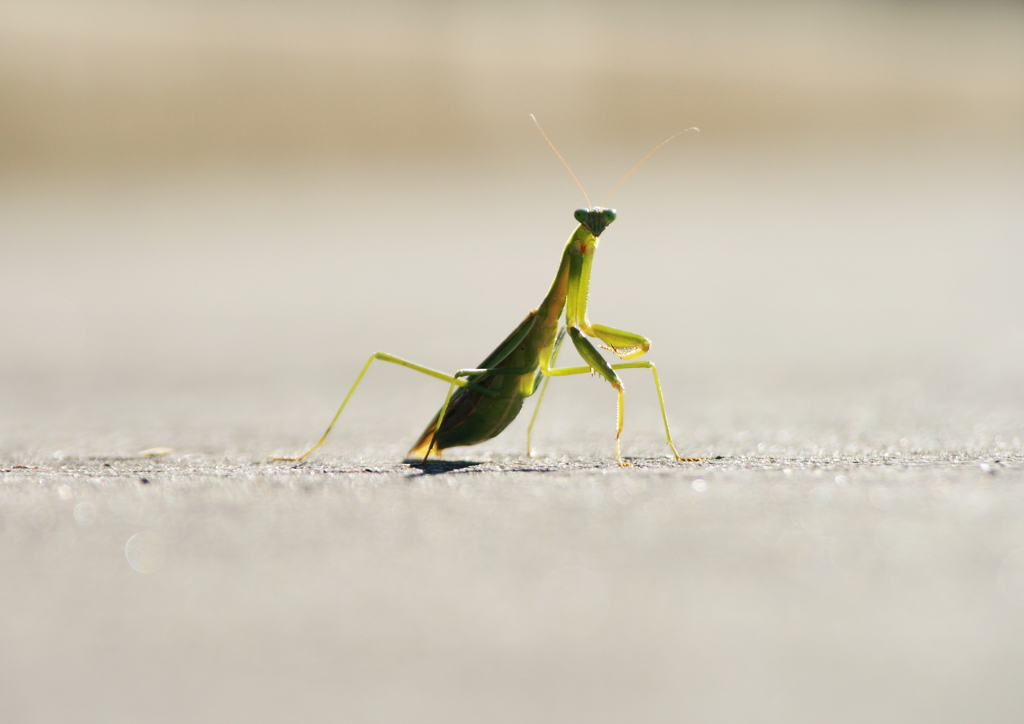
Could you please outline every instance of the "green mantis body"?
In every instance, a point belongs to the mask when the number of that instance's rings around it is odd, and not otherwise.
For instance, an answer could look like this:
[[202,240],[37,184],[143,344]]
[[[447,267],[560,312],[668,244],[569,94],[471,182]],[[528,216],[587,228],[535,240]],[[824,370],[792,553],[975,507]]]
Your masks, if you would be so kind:
[[[626,361],[641,356],[650,349],[650,341],[641,335],[590,323],[586,312],[591,269],[601,233],[617,216],[613,209],[598,208],[576,210],[575,217],[579,224],[566,244],[558,270],[550,290],[538,308],[530,312],[516,330],[476,369],[460,370],[454,377],[444,404],[409,453],[410,458],[424,458],[433,450],[482,442],[499,434],[518,414],[525,398],[535,394],[542,378],[595,372],[608,381],[618,394],[616,437],[616,458],[622,463],[619,441],[623,424],[624,386],[615,370],[630,367],[645,367],[652,370],[664,420],[667,440],[675,458],[681,459],[672,442],[656,367],[650,362],[632,362],[610,365],[586,337],[597,337],[610,350]],[[555,367],[557,353],[565,331],[587,365],[577,367]],[[473,383],[455,391],[456,379]],[[564,311],[565,327],[559,325]]]
[[[432,452],[439,455],[444,449],[481,443],[500,434],[518,415],[525,399],[536,392],[541,380],[556,376],[596,373],[609,382],[618,395],[616,422],[616,459],[623,465],[620,446],[624,409],[624,386],[615,370],[627,368],[646,368],[651,370],[658,396],[668,444],[676,460],[695,460],[680,457],[672,440],[656,365],[648,361],[609,364],[587,336],[602,340],[604,347],[626,361],[640,357],[650,349],[650,341],[641,335],[590,323],[586,312],[591,270],[601,233],[617,218],[615,210],[597,207],[577,210],[574,215],[579,224],[566,244],[556,276],[548,293],[538,308],[530,312],[519,326],[476,368],[459,370],[453,376],[432,370],[385,353],[375,353],[367,361],[319,442],[300,457],[277,459],[302,460],[322,445],[373,361],[378,359],[401,365],[449,382],[449,390],[441,409],[408,453],[409,458],[426,459]],[[554,365],[565,332],[587,365],[559,368]],[[539,406],[539,401],[528,431],[527,453],[530,454],[530,434]]]
[[[641,335],[589,322],[587,308],[591,270],[601,234],[617,217],[611,208],[590,207],[574,212],[578,225],[565,246],[555,279],[540,306],[529,313],[520,325],[476,368],[462,369],[451,376],[382,352],[371,354],[320,440],[300,457],[274,459],[300,461],[322,446],[374,359],[397,364],[448,382],[450,387],[440,410],[408,453],[408,458],[425,460],[432,452],[439,456],[443,449],[478,444],[499,435],[518,415],[526,398],[534,394],[544,377],[538,404],[527,430],[527,455],[531,453],[532,429],[550,377],[590,373],[602,376],[617,393],[616,458],[624,466],[620,446],[624,414],[624,386],[615,370],[643,367],[651,371],[658,397],[668,445],[676,460],[698,460],[680,457],[672,440],[656,365],[649,361],[631,361],[609,364],[587,337],[600,339],[602,346],[624,360],[633,360],[649,351],[650,341]],[[566,333],[586,365],[555,368],[557,354]],[[671,137],[655,148],[624,177],[623,181]],[[541,129],[541,133],[564,164],[564,160]]]

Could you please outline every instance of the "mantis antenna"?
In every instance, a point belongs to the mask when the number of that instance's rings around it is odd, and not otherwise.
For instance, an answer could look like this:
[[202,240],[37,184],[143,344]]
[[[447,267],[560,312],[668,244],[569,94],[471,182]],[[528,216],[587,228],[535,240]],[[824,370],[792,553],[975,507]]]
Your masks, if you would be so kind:
[[533,114],[531,112],[530,116],[545,140],[568,171],[583,193],[588,205],[588,209],[592,209],[593,206],[584,188],[572,170],[552,142],[548,137]]
[[691,127],[678,132],[667,138],[656,146],[646,155],[628,172],[621,179],[608,194],[602,203],[602,206],[606,206],[608,200],[611,196],[622,184],[630,176],[659,149],[675,138],[683,133],[690,131],[694,131],[699,132],[699,128],[695,127]]

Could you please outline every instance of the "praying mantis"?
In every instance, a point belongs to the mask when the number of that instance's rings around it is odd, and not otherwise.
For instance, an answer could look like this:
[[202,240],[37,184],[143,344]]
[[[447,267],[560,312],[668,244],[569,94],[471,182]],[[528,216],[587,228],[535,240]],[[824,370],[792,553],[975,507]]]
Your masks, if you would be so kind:
[[[589,206],[576,210],[573,217],[579,223],[566,244],[553,283],[542,301],[477,368],[459,369],[452,376],[383,352],[374,352],[362,368],[320,440],[302,455],[293,458],[277,457],[273,460],[302,461],[322,446],[375,359],[393,363],[449,383],[448,391],[441,408],[408,453],[407,459],[426,461],[432,452],[438,457],[444,449],[478,444],[497,436],[519,415],[525,399],[541,389],[538,401],[527,429],[527,457],[532,454],[532,431],[550,378],[591,373],[605,379],[617,394],[615,453],[619,465],[631,465],[622,458],[620,442],[624,420],[625,388],[616,370],[640,368],[650,370],[657,393],[667,443],[676,461],[697,461],[702,458],[681,458],[672,439],[656,364],[650,361],[634,361],[648,352],[652,342],[642,335],[589,322],[587,307],[591,271],[600,236],[617,217],[616,210],[602,206],[594,207],[576,176],[531,113],[537,128],[583,192]],[[586,365],[556,368],[556,360],[566,334]],[[603,202],[651,155],[683,131],[660,143],[619,181]],[[587,337],[599,339],[602,347],[624,361],[610,365]]]

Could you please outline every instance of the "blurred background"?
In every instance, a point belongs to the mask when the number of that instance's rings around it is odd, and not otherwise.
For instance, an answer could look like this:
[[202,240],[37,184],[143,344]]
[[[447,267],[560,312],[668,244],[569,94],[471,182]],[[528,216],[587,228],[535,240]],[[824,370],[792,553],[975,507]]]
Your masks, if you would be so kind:
[[[660,140],[685,127],[698,126],[663,149],[610,200],[621,216],[603,240],[592,286],[592,319],[649,335],[668,380],[670,403],[694,433],[702,414],[683,403],[787,389],[827,408],[843,390],[937,389],[997,404],[1020,377],[1024,355],[1024,213],[1024,7],[1019,3],[838,2],[590,3],[374,2],[4,2],[0,7],[0,383],[8,434],[56,435],[48,444],[72,446],[82,430],[58,436],[60,418],[96,425],[97,406],[112,410],[107,429],[150,414],[154,427],[176,418],[186,428],[221,409],[204,431],[245,427],[260,411],[283,422],[275,431],[250,426],[245,434],[274,436],[327,415],[365,355],[380,348],[447,371],[478,362],[543,297],[583,197],[528,119],[534,112],[597,204],[626,171]],[[430,399],[386,434],[411,440],[436,402],[435,382],[383,371],[382,392],[398,385],[392,416],[420,394]]]

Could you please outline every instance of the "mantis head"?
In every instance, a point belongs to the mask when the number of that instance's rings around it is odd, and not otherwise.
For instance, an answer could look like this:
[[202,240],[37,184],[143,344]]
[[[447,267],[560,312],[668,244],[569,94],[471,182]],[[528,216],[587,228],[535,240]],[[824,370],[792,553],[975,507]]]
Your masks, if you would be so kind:
[[617,215],[614,209],[599,207],[593,208],[579,209],[574,212],[574,218],[596,237],[599,237],[604,230],[609,225],[615,220]]

